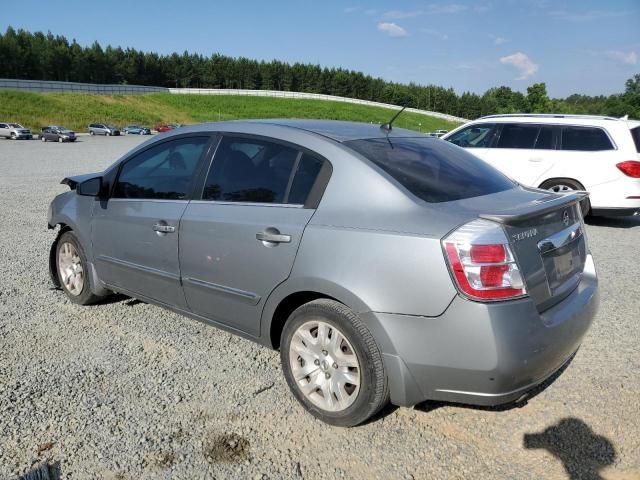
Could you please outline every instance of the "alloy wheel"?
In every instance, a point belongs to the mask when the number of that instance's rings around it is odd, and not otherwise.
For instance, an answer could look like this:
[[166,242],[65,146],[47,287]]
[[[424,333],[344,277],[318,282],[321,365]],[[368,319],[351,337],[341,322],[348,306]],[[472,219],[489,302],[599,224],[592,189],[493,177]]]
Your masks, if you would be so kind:
[[59,248],[58,257],[58,269],[61,281],[70,294],[77,296],[82,293],[84,285],[84,271],[82,261],[78,251],[72,243],[68,242],[64,242]]

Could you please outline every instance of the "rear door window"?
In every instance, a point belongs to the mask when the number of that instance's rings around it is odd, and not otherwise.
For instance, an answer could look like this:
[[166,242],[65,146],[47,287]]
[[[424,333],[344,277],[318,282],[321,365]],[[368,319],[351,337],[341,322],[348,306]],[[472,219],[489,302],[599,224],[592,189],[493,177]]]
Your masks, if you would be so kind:
[[554,133],[559,132],[559,128],[554,126],[541,126],[534,147],[536,149],[554,149]]
[[576,126],[562,127],[561,150],[586,151],[594,151],[613,150],[614,147],[605,131],[600,128]]
[[457,132],[447,139],[447,141],[463,148],[486,148],[490,146],[493,138],[493,134],[495,125],[493,124],[482,123],[469,126]]
[[314,184],[323,164],[323,160],[312,155],[301,151],[292,146],[261,139],[225,136],[217,149],[212,165],[206,180],[202,196],[203,200],[250,203],[304,204]]
[[509,123],[502,126],[500,135],[495,147],[500,148],[525,149],[533,149],[541,127],[537,125],[519,124],[515,124]]
[[417,197],[427,202],[434,203],[451,201],[480,196],[515,188],[515,184],[500,172],[467,151],[455,147],[446,142],[431,138],[378,138],[373,139],[349,141],[345,144],[371,161]]

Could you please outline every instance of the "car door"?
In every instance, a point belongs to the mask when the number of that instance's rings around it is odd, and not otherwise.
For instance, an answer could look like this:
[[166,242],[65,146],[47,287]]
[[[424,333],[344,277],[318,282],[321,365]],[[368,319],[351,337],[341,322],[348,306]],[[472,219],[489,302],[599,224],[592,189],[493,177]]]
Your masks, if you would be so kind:
[[257,137],[225,136],[220,142],[204,184],[201,199],[192,201],[187,208],[180,224],[180,261],[184,291],[189,308],[196,314],[254,336],[258,334],[260,316],[264,303],[272,290],[289,276],[303,232],[315,210],[313,206],[305,203],[311,190],[323,176],[318,173],[331,167],[326,161],[311,153],[291,145]]
[[496,125],[492,123],[479,122],[469,125],[447,137],[446,140],[454,144],[469,150],[469,152],[475,155],[483,160],[488,161],[488,155],[489,147],[493,141],[496,129]]
[[57,129],[53,128],[51,128],[45,131],[45,137],[47,141],[57,141],[58,138]]
[[558,134],[558,128],[552,125],[525,123],[503,123],[497,130],[495,140],[487,152],[487,159],[489,163],[510,177],[524,185],[537,187],[536,180],[553,167],[556,157],[556,152],[555,148]]
[[211,140],[209,135],[196,135],[170,139],[157,143],[125,160],[121,165],[108,200],[95,203],[94,207],[91,233],[95,263],[99,278],[118,291],[148,298],[181,308],[186,307],[180,281],[180,272],[178,254],[178,234],[180,220],[188,204],[197,171],[206,154],[207,147]]

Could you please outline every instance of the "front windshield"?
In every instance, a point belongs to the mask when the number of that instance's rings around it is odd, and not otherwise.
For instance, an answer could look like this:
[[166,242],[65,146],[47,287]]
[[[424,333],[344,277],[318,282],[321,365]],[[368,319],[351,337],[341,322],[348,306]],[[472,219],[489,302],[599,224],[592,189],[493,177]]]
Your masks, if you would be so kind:
[[14,128],[24,128],[23,126],[17,123],[10,123],[10,126]]

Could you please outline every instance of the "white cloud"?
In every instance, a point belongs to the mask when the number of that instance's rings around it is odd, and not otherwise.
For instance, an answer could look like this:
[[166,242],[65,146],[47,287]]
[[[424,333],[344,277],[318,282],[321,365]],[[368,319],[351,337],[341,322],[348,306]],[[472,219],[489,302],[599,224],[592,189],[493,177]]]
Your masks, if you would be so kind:
[[429,4],[427,13],[434,14],[453,14],[462,12],[467,10],[469,6],[458,4]]
[[422,28],[421,31],[437,38],[440,40],[444,41],[449,39],[449,36],[446,34],[437,30],[428,28]]
[[424,14],[424,12],[420,10],[412,11],[391,10],[393,11],[388,11],[383,14],[383,18],[388,19],[396,20],[416,17]]
[[610,50],[605,52],[606,56],[611,59],[625,64],[632,65],[636,65],[638,62],[638,54],[634,51],[630,51],[626,52],[618,50]]
[[519,52],[514,53],[514,54],[500,58],[500,62],[505,65],[513,66],[519,72],[520,76],[515,79],[519,80],[524,80],[535,74],[538,71],[539,65],[535,64],[525,53]]
[[488,37],[493,40],[494,45],[501,45],[509,41],[505,38],[497,35],[491,34],[489,34]]
[[377,25],[377,29],[387,34],[391,37],[404,37],[408,35],[408,32],[402,27],[393,22],[382,22]]
[[350,7],[347,7],[343,9],[344,13],[352,13],[356,12],[360,10],[360,7],[354,6]]
[[606,11],[592,10],[581,12],[571,12],[564,10],[553,10],[549,11],[549,15],[554,17],[573,22],[587,22],[609,18],[615,18],[628,15],[628,12],[616,11]]

